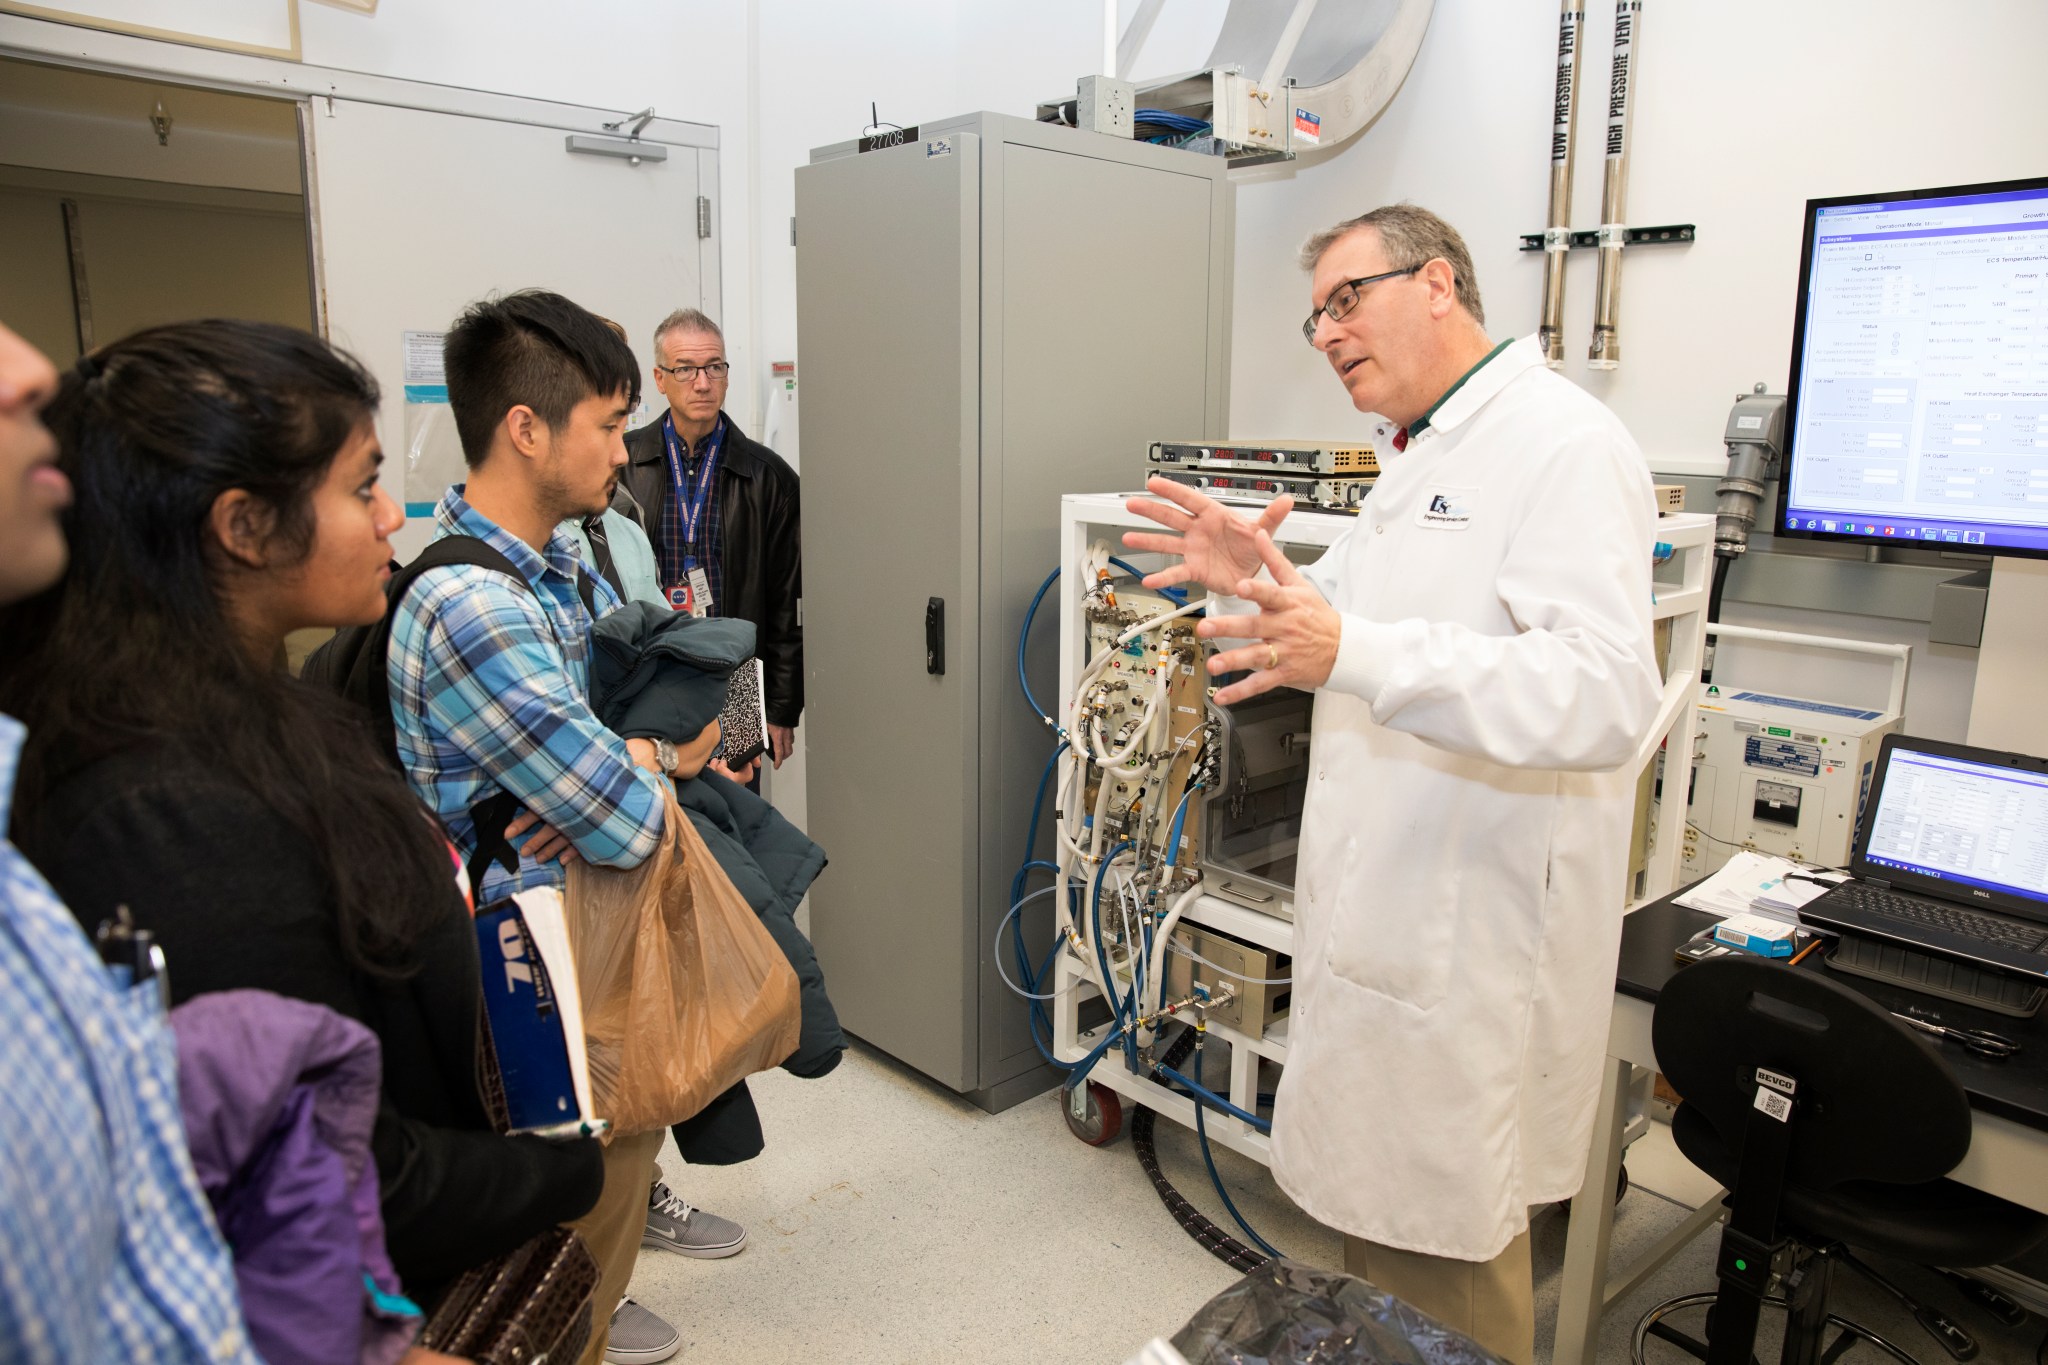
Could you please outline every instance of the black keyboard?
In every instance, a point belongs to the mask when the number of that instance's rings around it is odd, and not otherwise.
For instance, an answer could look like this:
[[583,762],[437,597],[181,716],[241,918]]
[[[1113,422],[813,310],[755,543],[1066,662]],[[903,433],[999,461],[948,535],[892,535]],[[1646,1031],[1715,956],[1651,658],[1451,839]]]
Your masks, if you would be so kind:
[[2027,953],[2039,952],[2048,941],[2048,933],[2038,927],[1926,899],[1901,895],[1851,881],[1831,892],[1829,898],[1869,914],[1942,931],[1987,944],[1992,944]]

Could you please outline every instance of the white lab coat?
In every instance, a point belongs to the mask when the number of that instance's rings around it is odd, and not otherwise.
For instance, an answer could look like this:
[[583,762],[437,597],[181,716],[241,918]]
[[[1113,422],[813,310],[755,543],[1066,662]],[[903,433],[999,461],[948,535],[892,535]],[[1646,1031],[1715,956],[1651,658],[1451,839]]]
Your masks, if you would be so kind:
[[1306,574],[1344,618],[1336,668],[1316,702],[1296,901],[1297,947],[1290,1047],[1273,1118],[1272,1169],[1283,1190],[1323,1224],[1394,1247],[1459,1259],[1489,1260],[1527,1225],[1529,1206],[1573,1196],[1582,1181],[1610,1015],[1636,772],[1620,771],[1651,724],[1661,686],[1652,648],[1650,558],[1655,513],[1646,462],[1624,427],[1605,407],[1544,366],[1533,338],[1507,347],[1450,395],[1404,452],[1391,455],[1354,528]]

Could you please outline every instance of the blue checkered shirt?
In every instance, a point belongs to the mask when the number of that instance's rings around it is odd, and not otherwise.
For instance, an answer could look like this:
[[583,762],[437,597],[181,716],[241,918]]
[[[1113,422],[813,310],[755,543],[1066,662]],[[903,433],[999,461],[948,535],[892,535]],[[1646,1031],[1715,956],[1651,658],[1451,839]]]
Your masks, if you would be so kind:
[[[583,859],[604,867],[633,868],[655,851],[665,818],[658,776],[634,764],[623,739],[604,727],[590,708],[589,654],[592,619],[577,590],[580,550],[558,529],[540,553],[472,508],[458,484],[445,494],[435,513],[437,537],[460,533],[482,539],[521,569],[526,585],[479,566],[453,565],[424,572],[394,606],[387,675],[400,757],[413,789],[438,813],[467,857],[476,847],[471,807],[500,790],[511,792],[530,812],[569,838]],[[564,867],[523,858],[514,874],[494,863],[477,895],[479,905],[531,887],[565,885]],[[599,616],[621,605],[610,586],[591,577]]]
[[683,475],[685,488],[689,488],[714,439],[720,442],[719,467],[712,472],[712,486],[706,495],[694,542],[687,541],[672,457],[667,443],[672,430],[672,415],[663,417],[663,473],[669,481],[665,488],[661,512],[661,575],[664,589],[686,582],[685,558],[693,554],[707,575],[712,601],[711,616],[723,616],[722,542],[722,512],[719,495],[725,457],[724,440],[729,438],[728,425],[722,412],[710,433],[688,449]]
[[[0,1108],[0,1359],[10,1362],[224,1362],[259,1365],[243,1329],[232,1262],[192,1168],[180,1115],[174,1045],[154,983],[121,990],[48,884],[10,843],[0,838]],[[0,714],[0,832],[8,827],[24,728]]]

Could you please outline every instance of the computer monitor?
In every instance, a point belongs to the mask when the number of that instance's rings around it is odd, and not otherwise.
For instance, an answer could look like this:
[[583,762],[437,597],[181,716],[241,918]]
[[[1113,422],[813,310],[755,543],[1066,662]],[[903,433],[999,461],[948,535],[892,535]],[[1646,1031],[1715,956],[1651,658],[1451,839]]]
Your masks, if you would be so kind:
[[1936,548],[1950,552],[2048,557],[2048,177],[2002,183],[1810,200],[1806,205],[1777,534],[1817,540]]

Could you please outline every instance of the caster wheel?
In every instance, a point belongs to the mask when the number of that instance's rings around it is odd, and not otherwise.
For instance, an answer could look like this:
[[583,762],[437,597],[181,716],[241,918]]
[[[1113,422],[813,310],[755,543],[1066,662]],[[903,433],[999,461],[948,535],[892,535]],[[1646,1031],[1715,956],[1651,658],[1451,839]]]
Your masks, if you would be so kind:
[[1091,1146],[1102,1147],[1112,1143],[1122,1134],[1124,1118],[1121,1100],[1116,1092],[1098,1083],[1089,1082],[1082,1088],[1081,1097],[1085,1113],[1076,1114],[1075,1095],[1061,1095],[1062,1112],[1068,1127],[1075,1137]]
[[[1619,1168],[1613,1202],[1618,1206],[1630,1187],[1630,1180],[1625,1164]],[[1568,1217],[1572,1210],[1574,1200],[1568,1199],[1561,1202],[1557,1207]]]

